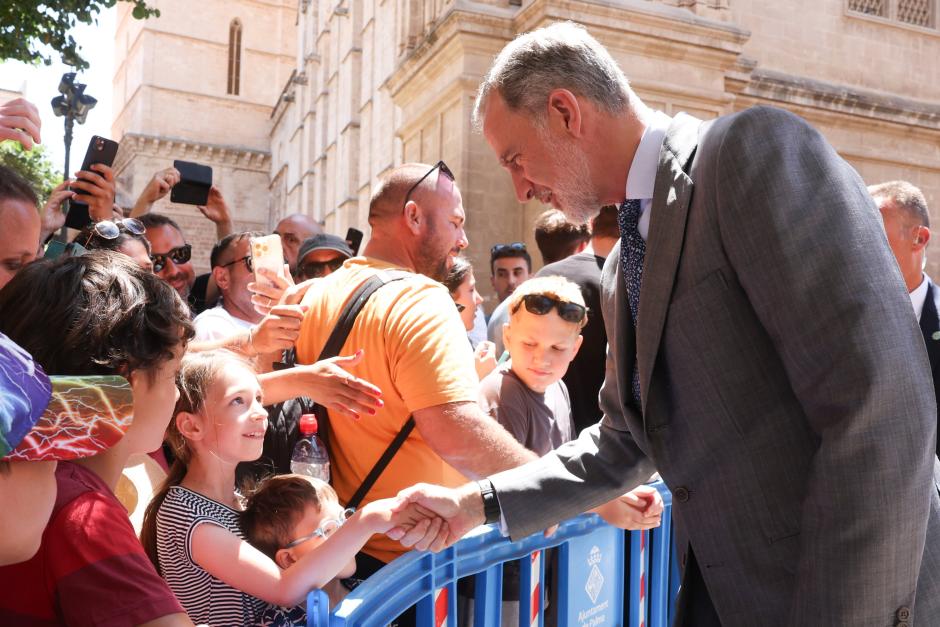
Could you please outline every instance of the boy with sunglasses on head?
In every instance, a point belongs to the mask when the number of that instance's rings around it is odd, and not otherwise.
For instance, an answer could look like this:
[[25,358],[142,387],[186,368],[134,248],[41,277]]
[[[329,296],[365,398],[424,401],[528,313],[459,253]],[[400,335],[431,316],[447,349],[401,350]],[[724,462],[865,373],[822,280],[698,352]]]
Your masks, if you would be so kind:
[[561,379],[582,343],[581,330],[587,320],[587,311],[579,286],[562,277],[554,276],[531,279],[519,286],[507,300],[509,320],[502,328],[503,341],[511,359],[481,381],[480,406],[497,420],[522,444],[540,456],[572,439],[574,435],[568,391]]

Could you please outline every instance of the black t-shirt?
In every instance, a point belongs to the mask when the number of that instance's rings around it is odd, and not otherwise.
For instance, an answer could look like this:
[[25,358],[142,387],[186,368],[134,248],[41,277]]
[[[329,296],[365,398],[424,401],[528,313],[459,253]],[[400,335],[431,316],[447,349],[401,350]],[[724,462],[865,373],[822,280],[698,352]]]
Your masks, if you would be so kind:
[[203,311],[207,308],[206,300],[208,284],[210,275],[209,272],[196,277],[192,286],[188,299],[189,304],[192,316],[194,317]]
[[535,276],[561,276],[580,286],[588,310],[588,323],[582,331],[582,345],[563,378],[570,395],[573,421],[576,433],[598,422],[601,416],[598,399],[599,391],[604,379],[607,339],[600,303],[601,290],[600,285],[601,272],[605,259],[590,253],[579,253],[543,267]]

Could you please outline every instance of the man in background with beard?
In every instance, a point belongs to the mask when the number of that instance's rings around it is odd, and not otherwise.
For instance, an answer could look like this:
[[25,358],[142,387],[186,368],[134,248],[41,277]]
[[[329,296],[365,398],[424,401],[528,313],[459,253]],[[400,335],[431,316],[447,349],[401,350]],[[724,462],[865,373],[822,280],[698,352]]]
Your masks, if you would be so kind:
[[[440,161],[436,166],[409,163],[398,168],[380,183],[370,202],[369,221],[373,233],[363,256],[354,258],[310,288],[302,303],[308,306],[297,343],[298,362],[316,362],[348,299],[364,281],[380,273],[406,275],[379,288],[361,310],[339,354],[348,355],[364,349],[364,359],[349,372],[374,383],[382,390],[384,404],[374,415],[357,422],[332,413],[329,425],[332,481],[342,503],[347,504],[383,453],[412,415],[415,427],[362,502],[395,496],[402,489],[421,481],[456,486],[475,478],[519,465],[535,457],[476,405],[478,382],[472,351],[452,298],[439,281],[445,277],[459,251],[468,245],[461,195],[448,167]],[[363,578],[408,550],[383,535],[374,537],[359,555],[357,577]]]

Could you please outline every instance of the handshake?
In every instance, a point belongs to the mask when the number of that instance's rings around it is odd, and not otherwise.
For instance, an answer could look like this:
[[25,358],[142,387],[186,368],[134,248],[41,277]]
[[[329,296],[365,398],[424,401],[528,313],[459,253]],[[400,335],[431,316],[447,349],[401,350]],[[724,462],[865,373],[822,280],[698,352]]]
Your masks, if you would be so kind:
[[[398,541],[405,547],[438,552],[454,544],[469,531],[485,522],[483,499],[478,485],[473,481],[457,488],[449,488],[428,484],[418,484],[401,491],[396,499],[388,499],[393,503],[389,519],[389,527],[383,531],[390,538]],[[610,525],[629,530],[647,530],[659,526],[663,509],[663,501],[658,491],[650,486],[642,485],[590,511],[599,515]],[[550,527],[545,533],[550,536],[556,527]]]

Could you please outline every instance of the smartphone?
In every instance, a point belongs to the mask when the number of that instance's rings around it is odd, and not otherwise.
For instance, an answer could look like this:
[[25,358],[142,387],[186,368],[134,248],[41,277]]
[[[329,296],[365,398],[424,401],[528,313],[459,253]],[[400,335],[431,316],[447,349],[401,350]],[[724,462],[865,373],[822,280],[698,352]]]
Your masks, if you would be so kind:
[[359,250],[364,235],[363,232],[355,228],[348,228],[345,239],[347,243],[353,251],[353,256],[357,256],[359,254]]
[[[112,167],[120,143],[96,135],[91,138],[80,170],[89,171],[91,166],[95,164],[102,164]],[[68,212],[64,226],[77,229],[82,229],[90,223],[89,207],[86,203],[70,200]]]
[[261,284],[276,286],[273,281],[259,274],[259,269],[266,268],[283,277],[285,262],[280,235],[273,234],[261,237],[250,238],[250,245],[255,282]]
[[174,203],[206,206],[212,184],[213,172],[210,166],[179,160],[174,160],[173,165],[180,173],[180,181],[171,189],[170,201]]

